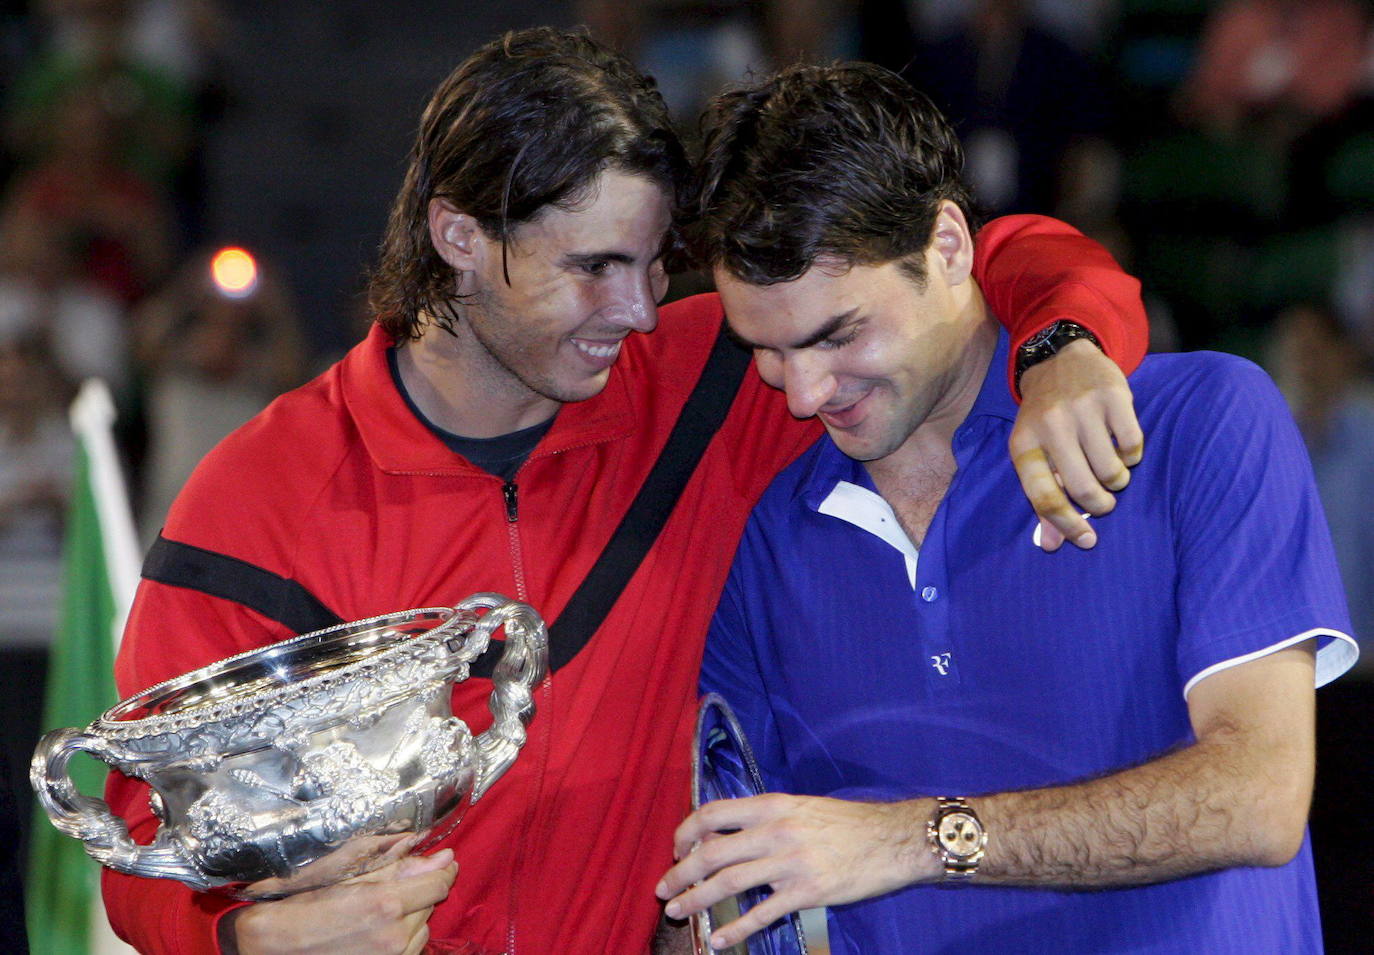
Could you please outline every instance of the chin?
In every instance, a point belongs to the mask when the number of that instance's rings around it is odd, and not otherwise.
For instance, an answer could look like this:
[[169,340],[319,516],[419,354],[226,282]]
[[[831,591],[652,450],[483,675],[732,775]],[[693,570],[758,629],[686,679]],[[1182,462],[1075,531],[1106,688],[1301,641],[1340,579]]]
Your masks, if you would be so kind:
[[889,440],[883,440],[881,435],[876,438],[860,437],[850,434],[837,434],[831,431],[830,436],[839,450],[853,460],[865,463],[880,460],[890,455],[901,442],[894,444]]
[[609,381],[609,370],[590,378],[585,378],[579,381],[557,384],[552,387],[547,396],[562,403],[573,403],[588,400],[597,396],[604,390]]
[[838,449],[848,457],[857,461],[865,461],[872,460],[871,446],[865,442],[856,440],[846,435],[838,435],[831,432],[830,437]]

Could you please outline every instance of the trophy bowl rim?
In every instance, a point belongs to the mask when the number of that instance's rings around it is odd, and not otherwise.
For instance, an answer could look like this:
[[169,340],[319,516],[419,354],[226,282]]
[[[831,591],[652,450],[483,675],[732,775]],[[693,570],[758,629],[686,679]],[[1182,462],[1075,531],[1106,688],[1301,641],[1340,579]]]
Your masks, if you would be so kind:
[[[91,725],[94,730],[113,739],[128,740],[198,728],[241,719],[322,688],[339,686],[400,657],[426,653],[434,642],[474,616],[451,607],[427,607],[389,613],[333,625],[226,657],[139,691],[111,706]],[[199,702],[165,712],[158,712],[158,705],[200,686],[209,686],[233,672],[275,660],[286,661],[303,650],[337,641],[339,649],[348,650],[350,640],[383,635],[390,629],[394,644],[379,646],[361,657],[298,680],[279,682],[244,695],[230,692],[215,700],[214,694]],[[431,676],[431,682],[471,661],[468,654],[456,653]],[[394,628],[436,617],[441,618],[438,624],[422,634],[401,634]],[[413,682],[398,688],[405,693],[414,693],[418,686]],[[147,715],[131,716],[141,711]]]

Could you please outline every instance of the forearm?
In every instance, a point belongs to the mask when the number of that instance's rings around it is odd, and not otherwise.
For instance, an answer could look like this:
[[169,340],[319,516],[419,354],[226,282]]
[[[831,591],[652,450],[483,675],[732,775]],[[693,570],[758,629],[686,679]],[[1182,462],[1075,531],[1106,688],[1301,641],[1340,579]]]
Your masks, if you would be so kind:
[[[1310,640],[1219,671],[1193,685],[1187,700],[1196,742],[1142,764],[1095,779],[1053,787],[980,796],[950,791],[938,795],[965,797],[988,836],[972,883],[1086,890],[1153,883],[1228,867],[1284,865],[1300,850],[1311,796],[1315,749],[1314,642]],[[656,889],[670,917],[682,918],[753,885],[771,885],[775,894],[715,935],[722,944],[733,944],[787,912],[823,905],[842,904],[944,879],[944,863],[926,835],[937,806],[933,797],[882,803],[774,793],[707,803],[686,819],[674,835],[675,864]],[[956,862],[966,840],[951,839],[951,865]]]
[[[1284,864],[1300,847],[1311,786],[1311,747],[1280,745],[1265,753],[1257,740],[1226,730],[1211,739],[1134,768],[1079,784],[967,798],[988,833],[985,854],[972,883],[1057,889],[1099,889],[1159,882],[1232,866]],[[678,862],[656,889],[670,916],[682,919],[750,886],[770,884],[775,894],[717,933],[720,945],[733,944],[785,913],[815,906],[851,903],[909,886],[933,884],[944,880],[944,867],[925,834],[937,804],[929,797],[890,803],[865,803],[829,798],[772,794],[708,803],[686,820],[674,836]]]
[[1311,752],[1297,743],[1280,759],[1289,765],[1274,772],[1272,759],[1247,752],[1254,743],[1212,738],[1132,769],[1075,785],[1001,794],[971,801],[989,833],[989,844],[976,879],[979,883],[1089,889],[1158,882],[1232,866],[1280,865],[1291,859],[1300,846],[1311,792]]

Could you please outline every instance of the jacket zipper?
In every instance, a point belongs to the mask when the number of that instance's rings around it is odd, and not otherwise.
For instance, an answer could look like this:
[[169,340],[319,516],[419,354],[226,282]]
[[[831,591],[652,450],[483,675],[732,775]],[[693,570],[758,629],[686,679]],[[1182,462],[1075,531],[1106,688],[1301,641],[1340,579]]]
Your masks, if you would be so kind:
[[523,602],[528,602],[528,595],[523,567],[523,556],[519,530],[518,487],[514,480],[508,480],[501,486],[507,523],[508,537],[516,587],[516,598]]
[[[516,586],[517,598],[523,602],[528,602],[528,598],[523,565],[523,557],[519,530],[518,487],[515,480],[506,480],[502,487],[502,492],[507,522],[508,537]],[[516,955],[516,927],[514,907],[512,905],[508,917],[507,944],[503,955]],[[512,895],[516,885],[512,882]]]

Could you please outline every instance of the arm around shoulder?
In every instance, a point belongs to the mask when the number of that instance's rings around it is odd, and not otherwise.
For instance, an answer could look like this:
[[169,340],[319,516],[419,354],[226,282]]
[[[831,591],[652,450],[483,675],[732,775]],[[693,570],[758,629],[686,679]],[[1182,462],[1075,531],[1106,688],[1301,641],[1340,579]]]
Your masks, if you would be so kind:
[[[1041,519],[1043,548],[1054,551],[1065,538],[1086,549],[1096,544],[1096,535],[1079,510],[1101,516],[1116,506],[1113,493],[1124,489],[1143,452],[1143,437],[1133,409],[1131,391],[1124,377],[1141,362],[1148,340],[1148,325],[1138,281],[1125,273],[1102,246],[1061,221],[1037,216],[1013,216],[994,220],[979,231],[974,246],[974,275],[991,311],[1008,327],[1012,346],[1008,374],[1013,396],[1025,396],[1010,441],[1010,453],[1028,499]],[[1017,372],[1019,349],[1030,337],[1064,320],[1088,330],[1098,344],[1076,340],[1060,348],[1053,338],[1039,347],[1050,356]],[[1072,326],[1057,326],[1045,334],[1055,335]]]
[[993,312],[1003,320],[1011,334],[1013,352],[1029,338],[1057,320],[1069,320],[1092,331],[1106,354],[1129,375],[1144,357],[1148,346],[1148,321],[1140,293],[1140,282],[1122,269],[1105,247],[1063,222],[1044,216],[1018,215],[994,219],[979,230],[975,243],[974,273]]

